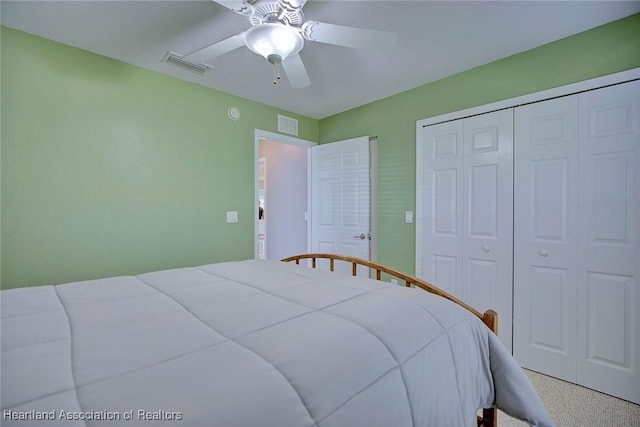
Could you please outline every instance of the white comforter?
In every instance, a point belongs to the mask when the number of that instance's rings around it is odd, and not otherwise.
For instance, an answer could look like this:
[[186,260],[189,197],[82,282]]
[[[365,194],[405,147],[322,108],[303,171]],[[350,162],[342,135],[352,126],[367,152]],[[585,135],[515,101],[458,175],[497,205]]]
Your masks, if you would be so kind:
[[496,337],[476,317],[456,305],[424,291],[277,262],[243,261],[59,285],[6,290],[1,293],[2,322],[1,399],[3,426],[49,425],[173,425],[237,427],[352,426],[476,426],[476,410],[493,404],[533,425],[550,426],[552,422],[523,372]]

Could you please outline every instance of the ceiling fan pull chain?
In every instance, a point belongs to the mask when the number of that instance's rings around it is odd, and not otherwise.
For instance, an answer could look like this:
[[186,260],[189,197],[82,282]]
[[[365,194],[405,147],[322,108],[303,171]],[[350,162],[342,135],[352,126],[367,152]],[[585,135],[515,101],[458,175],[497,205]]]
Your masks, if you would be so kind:
[[268,62],[270,62],[274,67],[274,78],[273,83],[274,85],[281,79],[280,74],[280,69],[282,58],[280,55],[274,54],[272,54],[267,56]]
[[277,84],[278,80],[282,79],[281,78],[280,73],[279,67],[280,69],[280,63],[274,63],[274,78],[273,83],[274,85]]

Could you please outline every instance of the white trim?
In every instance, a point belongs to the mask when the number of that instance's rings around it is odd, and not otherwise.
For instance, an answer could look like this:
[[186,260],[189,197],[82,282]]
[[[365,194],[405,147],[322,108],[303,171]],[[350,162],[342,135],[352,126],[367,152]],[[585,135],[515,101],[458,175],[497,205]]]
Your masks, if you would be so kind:
[[377,261],[378,257],[377,244],[378,239],[377,234],[378,221],[377,219],[378,199],[377,195],[378,177],[378,136],[369,137],[370,167],[369,171],[370,189],[370,218],[369,233],[370,237],[369,244],[369,255],[370,260]]
[[[254,136],[254,196],[253,201],[258,200],[259,194],[258,176],[259,160],[259,145],[261,140],[269,140],[286,144],[310,148],[318,143],[315,142],[299,138],[271,132],[259,129],[255,129]],[[254,258],[258,259],[259,250],[258,231],[258,216],[254,213]],[[310,242],[311,224],[310,219],[307,223],[307,231],[308,237],[307,241]],[[310,212],[310,200],[308,197],[307,204],[307,211]],[[310,182],[307,187],[310,189]]]
[[510,108],[529,103],[542,101],[548,99],[563,96],[638,79],[640,79],[640,67],[629,70],[579,82],[541,91],[471,108],[420,120],[416,122],[416,204],[415,267],[415,273],[416,277],[422,277],[422,253],[423,213],[421,208],[423,191],[422,184],[423,165],[422,160],[423,153],[421,137],[421,129],[427,126],[502,109]]
[[266,131],[259,129],[255,129],[255,140],[257,145],[261,139],[266,139],[288,144],[301,146],[308,147],[319,144],[315,142],[307,140],[292,136]]
[[[415,224],[416,229],[415,234],[416,241],[415,250],[415,276],[421,278],[423,277],[422,265],[423,249],[422,239],[423,233],[423,224],[422,197],[423,192],[422,175],[424,166],[422,161],[423,153],[422,145],[419,140],[419,130],[417,130],[416,137],[416,207]],[[418,126],[418,129],[422,129],[422,126]]]
[[513,107],[529,103],[541,101],[551,98],[568,95],[575,93],[615,84],[622,83],[631,80],[640,79],[640,67],[629,70],[571,84],[541,91],[467,109],[419,120],[416,123],[417,129],[442,122],[453,120],[469,116],[486,113],[491,111]]
[[[307,254],[312,252],[312,201],[313,197],[312,192],[312,146],[307,147],[307,213],[306,217],[307,221]],[[309,267],[311,260],[307,260]]]

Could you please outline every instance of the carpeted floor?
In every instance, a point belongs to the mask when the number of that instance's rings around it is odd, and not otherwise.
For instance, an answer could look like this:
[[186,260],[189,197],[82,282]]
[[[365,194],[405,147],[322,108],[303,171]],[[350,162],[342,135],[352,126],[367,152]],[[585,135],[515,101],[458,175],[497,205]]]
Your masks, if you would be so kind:
[[[558,427],[640,427],[640,406],[626,401],[557,379],[531,371],[525,370],[538,394]],[[514,419],[499,410],[498,421],[498,427],[517,427],[528,426],[524,422]]]

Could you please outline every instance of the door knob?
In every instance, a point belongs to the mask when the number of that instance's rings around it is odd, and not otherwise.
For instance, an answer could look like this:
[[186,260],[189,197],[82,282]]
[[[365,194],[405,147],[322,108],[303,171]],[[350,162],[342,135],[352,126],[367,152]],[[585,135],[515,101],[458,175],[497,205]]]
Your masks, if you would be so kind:
[[362,233],[359,235],[354,236],[354,239],[358,239],[363,240],[366,238],[366,234],[364,233]]
[[537,253],[542,257],[546,257],[548,256],[548,252],[543,250],[541,250]]
[[485,246],[482,247],[482,250],[487,253],[490,252],[491,248],[490,247],[485,245]]

